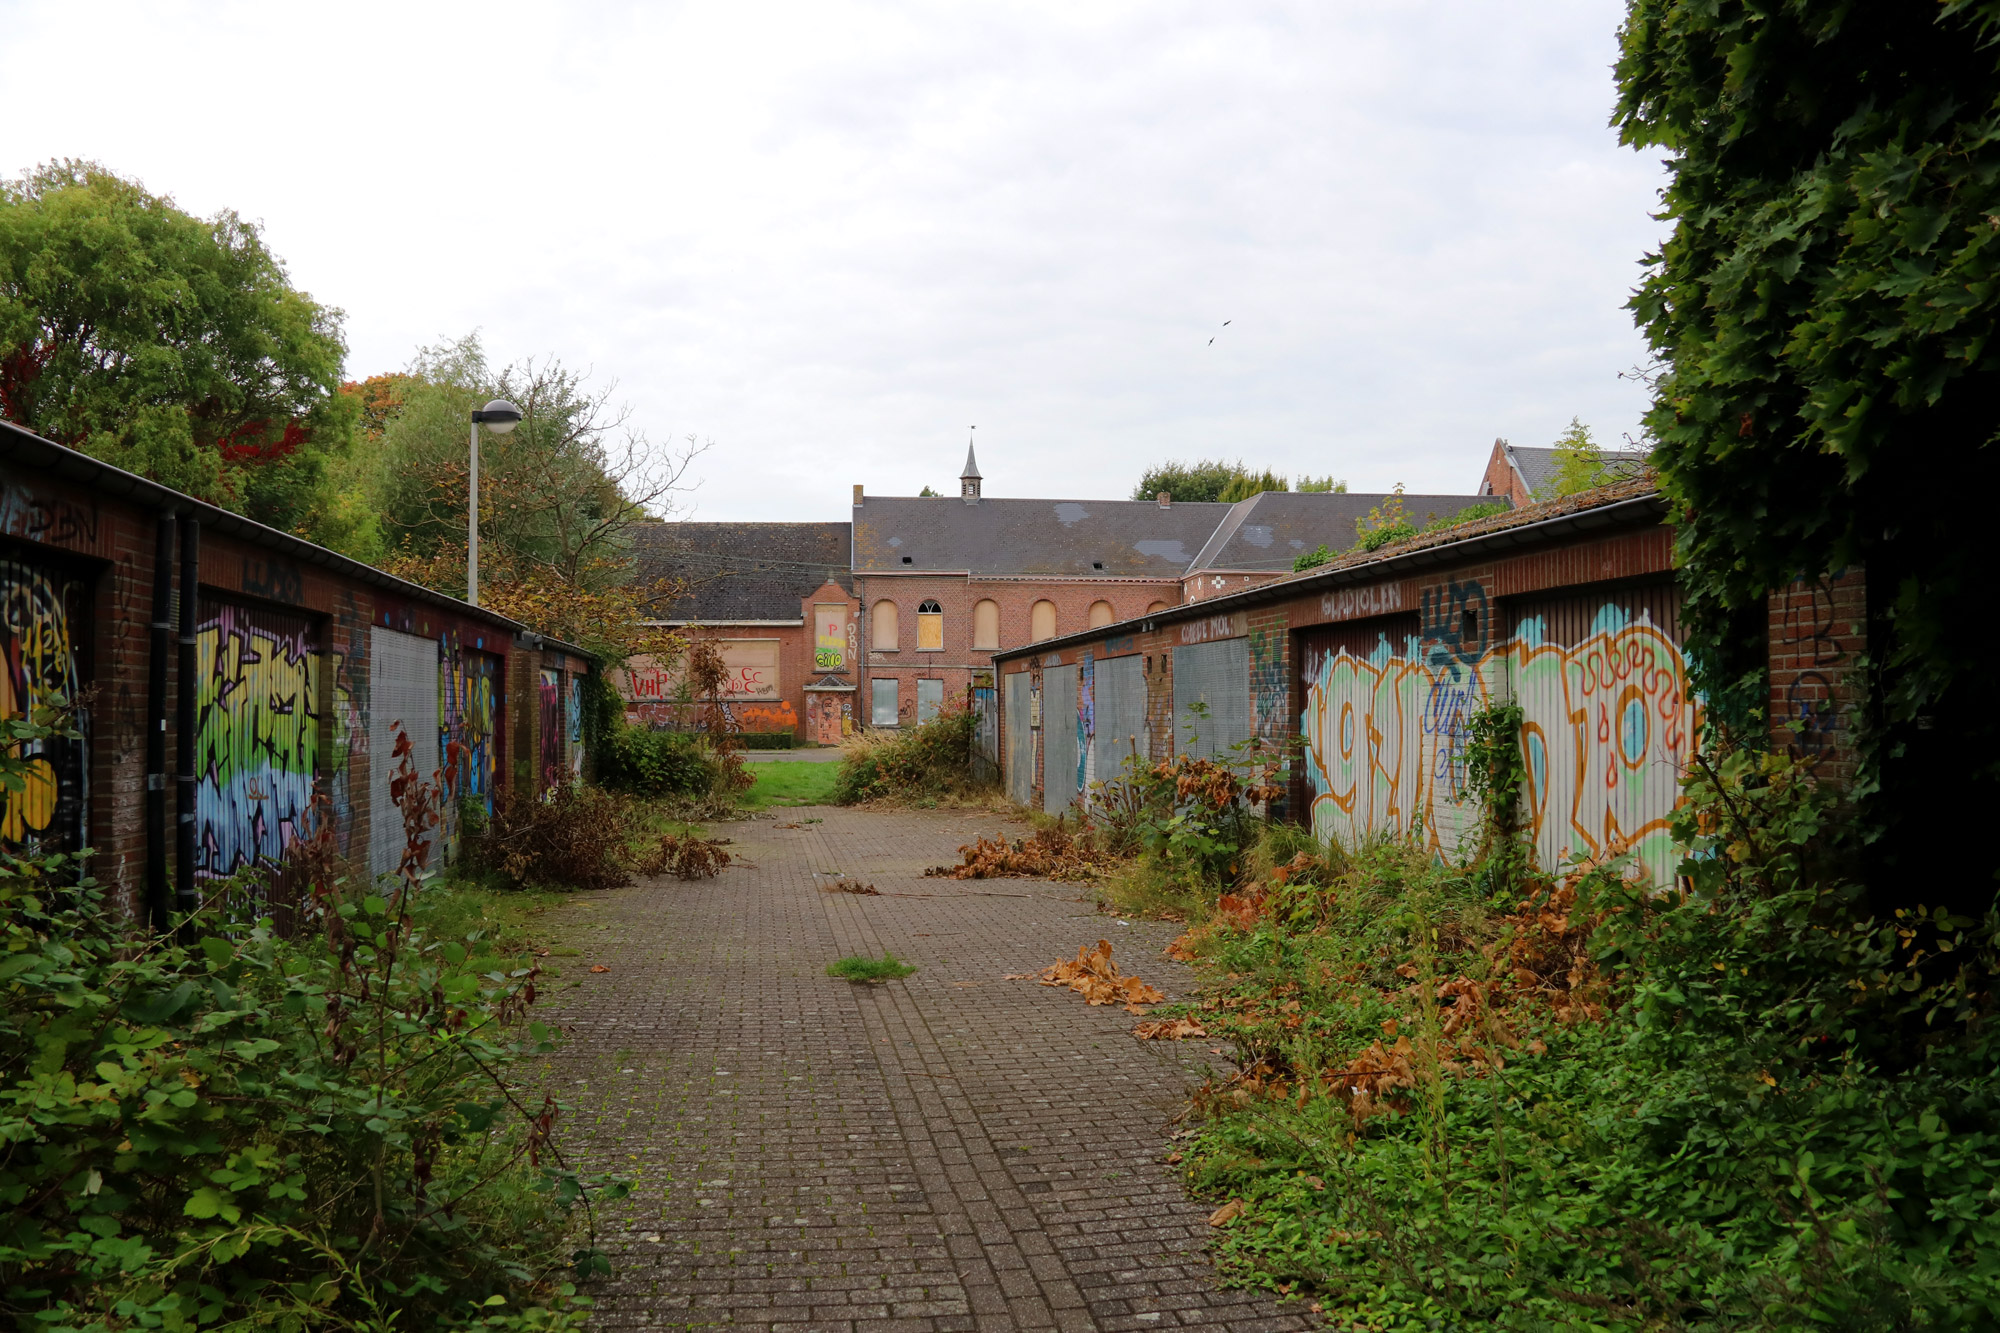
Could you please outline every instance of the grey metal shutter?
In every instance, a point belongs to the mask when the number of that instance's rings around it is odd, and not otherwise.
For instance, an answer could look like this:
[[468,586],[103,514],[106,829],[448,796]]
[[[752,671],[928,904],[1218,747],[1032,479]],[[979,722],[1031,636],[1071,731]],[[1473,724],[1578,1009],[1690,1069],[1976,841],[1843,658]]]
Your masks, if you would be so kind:
[[1032,799],[1033,779],[1034,733],[1031,727],[1031,676],[1027,671],[1005,677],[1005,705],[1006,779],[1009,796],[1018,803],[1026,806]]
[[898,679],[892,678],[876,678],[871,681],[872,692],[871,713],[871,724],[878,727],[897,726],[899,721]]
[[1080,754],[1077,731],[1078,669],[1072,666],[1046,668],[1043,675],[1043,806],[1045,813],[1056,814],[1066,810],[1078,792],[1077,771]]
[[440,659],[438,645],[431,639],[372,626],[370,640],[369,685],[369,805],[370,811],[369,870],[374,877],[397,871],[405,845],[403,816],[389,795],[396,768],[394,754],[395,726],[399,721],[412,744],[411,759],[418,774],[428,782],[439,767],[439,723]]
[[[1247,639],[1240,638],[1173,649],[1174,752],[1206,758],[1231,757],[1232,748],[1251,737]],[[1206,705],[1207,717],[1198,719],[1188,711],[1196,702]]]
[[929,722],[942,709],[944,697],[944,683],[942,679],[920,678],[917,682],[917,710],[916,719],[919,725]]
[[1120,781],[1125,773],[1124,764],[1136,747],[1142,758],[1147,754],[1146,695],[1142,658],[1136,655],[1098,661],[1095,665],[1095,733],[1092,739],[1092,770],[1094,782],[1107,783]]

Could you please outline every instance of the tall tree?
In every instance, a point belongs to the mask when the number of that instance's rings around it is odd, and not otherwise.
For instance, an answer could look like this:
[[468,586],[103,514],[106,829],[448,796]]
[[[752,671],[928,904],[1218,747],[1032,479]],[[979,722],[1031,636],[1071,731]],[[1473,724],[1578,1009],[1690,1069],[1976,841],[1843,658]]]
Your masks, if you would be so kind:
[[[1990,898],[1995,856],[1973,830],[2000,793],[2000,725],[1983,705],[1991,639],[1981,607],[1991,565],[1983,543],[2000,471],[2000,2],[1853,4],[1835,0],[1631,0],[1621,36],[1616,121],[1626,142],[1668,151],[1664,215],[1673,225],[1632,304],[1665,371],[1646,422],[1658,442],[1653,459],[1674,506],[1698,666],[1715,715],[1753,721],[1761,696],[1765,590],[1793,579],[1865,566],[1870,604],[1871,727],[1861,792],[1873,814],[1877,885],[1896,880],[1914,898],[1974,886]],[[1933,853],[1969,854],[1977,864],[1944,867]]]
[[669,515],[703,446],[691,440],[672,450],[660,450],[630,424],[630,410],[614,402],[615,385],[594,386],[555,359],[522,362],[492,374],[476,336],[425,349],[400,378],[377,377],[355,388],[356,397],[380,406],[381,425],[371,469],[390,553],[385,568],[442,591],[462,596],[465,588],[469,413],[492,397],[507,397],[524,411],[521,423],[504,437],[482,433],[480,481],[481,601],[541,630],[612,656],[674,650],[640,624],[678,588],[638,588],[632,584],[631,537],[636,524]]
[[1580,493],[1602,484],[1607,478],[1606,459],[1585,424],[1574,416],[1569,425],[1553,444],[1555,473],[1534,495],[1536,500],[1546,500]]
[[1174,460],[1150,468],[1142,476],[1130,498],[1137,500],[1152,500],[1160,492],[1168,492],[1174,500],[1188,502],[1209,502],[1219,500],[1223,492],[1245,469],[1241,461],[1203,460],[1192,463]]
[[339,312],[296,290],[255,226],[227,210],[202,220],[95,163],[61,160],[0,184],[0,409],[11,420],[87,453],[286,530],[313,530],[329,457],[344,450],[352,433],[353,405],[337,393],[344,354]]

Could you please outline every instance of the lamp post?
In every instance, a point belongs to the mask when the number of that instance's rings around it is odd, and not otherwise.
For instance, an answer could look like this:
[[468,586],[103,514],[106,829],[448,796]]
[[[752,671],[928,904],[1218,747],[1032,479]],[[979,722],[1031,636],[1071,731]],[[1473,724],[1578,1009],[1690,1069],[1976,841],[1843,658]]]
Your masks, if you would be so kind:
[[519,423],[523,415],[518,407],[505,399],[495,399],[471,413],[469,486],[468,491],[468,551],[467,602],[478,606],[479,554],[479,429],[482,423],[495,435],[505,435]]

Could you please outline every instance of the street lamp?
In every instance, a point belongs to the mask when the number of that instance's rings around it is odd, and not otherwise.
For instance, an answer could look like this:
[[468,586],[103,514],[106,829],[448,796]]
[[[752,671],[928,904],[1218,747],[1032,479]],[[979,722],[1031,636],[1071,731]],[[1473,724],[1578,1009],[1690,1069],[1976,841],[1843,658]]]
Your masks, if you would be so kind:
[[471,411],[469,489],[467,602],[478,606],[479,508],[479,428],[482,423],[495,435],[506,435],[519,423],[523,415],[517,406],[504,399],[493,399],[485,407]]

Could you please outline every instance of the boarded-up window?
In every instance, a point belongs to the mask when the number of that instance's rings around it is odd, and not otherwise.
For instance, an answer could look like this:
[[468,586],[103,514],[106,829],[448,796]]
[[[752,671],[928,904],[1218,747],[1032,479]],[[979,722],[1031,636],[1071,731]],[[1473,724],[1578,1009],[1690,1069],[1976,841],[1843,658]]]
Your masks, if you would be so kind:
[[1031,641],[1041,641],[1055,637],[1057,632],[1056,607],[1052,601],[1040,600],[1033,604],[1031,611]]
[[822,671],[844,671],[846,667],[846,647],[848,608],[845,603],[814,604],[815,643],[815,669]]
[[872,605],[870,622],[872,646],[876,651],[891,651],[898,649],[898,615],[896,606],[892,601],[880,600]]
[[973,613],[973,648],[994,650],[1000,647],[999,608],[995,600],[983,599],[975,605]]
[[1113,607],[1107,600],[1094,601],[1089,610],[1088,625],[1093,628],[1111,624],[1115,618]]
[[943,649],[943,616],[940,604],[933,600],[926,600],[918,607],[918,636],[917,649],[922,650],[936,651]]
[[1167,609],[1168,603],[1156,600],[1149,603],[1146,614],[1150,615]]

